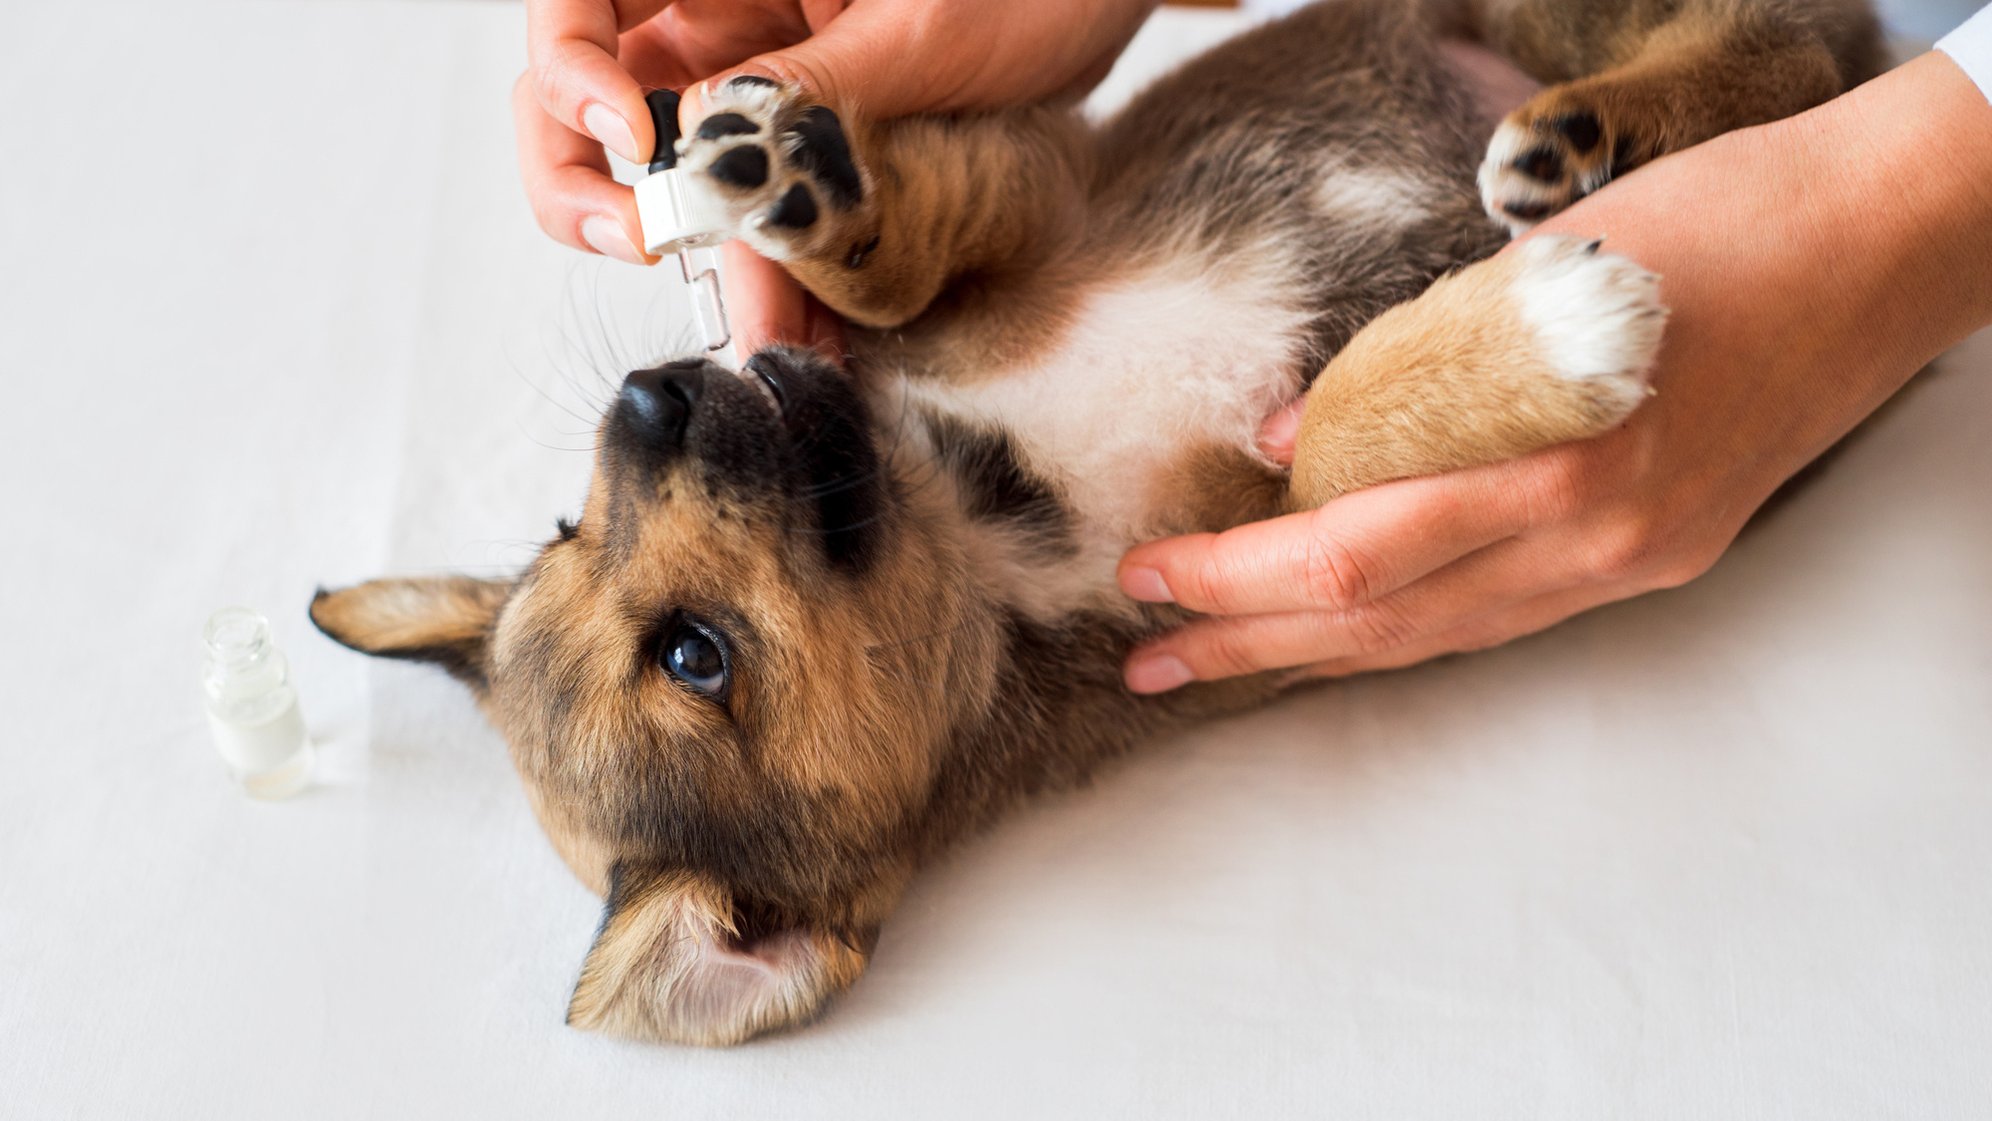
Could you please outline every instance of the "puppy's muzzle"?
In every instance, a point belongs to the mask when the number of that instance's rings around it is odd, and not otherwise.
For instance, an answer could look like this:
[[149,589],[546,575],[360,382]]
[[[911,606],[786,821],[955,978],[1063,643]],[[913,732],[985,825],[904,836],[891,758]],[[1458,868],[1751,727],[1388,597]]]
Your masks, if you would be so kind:
[[628,433],[633,450],[638,448],[661,461],[673,458],[683,449],[686,435],[705,388],[705,362],[696,361],[691,363],[675,363],[631,373],[627,376],[615,404],[614,423]]

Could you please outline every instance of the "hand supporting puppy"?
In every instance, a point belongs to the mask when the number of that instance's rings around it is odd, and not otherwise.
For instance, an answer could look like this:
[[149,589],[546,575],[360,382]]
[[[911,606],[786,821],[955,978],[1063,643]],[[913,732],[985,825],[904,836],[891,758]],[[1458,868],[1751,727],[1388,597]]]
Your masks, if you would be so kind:
[[[1654,380],[1659,393],[1615,433],[1511,462],[1354,492],[1315,510],[1215,534],[1154,541],[1128,552],[1118,572],[1122,590],[1137,600],[1174,603],[1211,616],[1149,643],[1129,658],[1125,680],[1137,692],[1159,692],[1193,681],[1286,667],[1325,677],[1408,665],[1440,655],[1498,645],[1608,602],[1687,582],[1709,569],[1768,495],[1878,407],[1935,355],[1992,320],[1992,107],[1949,58],[1932,53],[1801,117],[1723,137],[1647,166],[1544,224],[1542,231],[1607,237],[1610,248],[1661,274],[1672,317]],[[1262,439],[1275,456],[1290,457],[1298,413],[1269,421]]]
[[[690,128],[705,117],[701,82],[748,72],[804,87],[831,104],[857,104],[875,120],[913,113],[986,109],[1082,91],[1102,79],[1155,0],[1085,0],[1042,6],[1021,19],[1015,5],[994,0],[934,4],[921,0],[527,0],[529,67],[514,86],[514,111],[522,175],[538,223],[556,241],[645,265],[632,191],[610,178],[603,147],[637,163],[649,161],[656,141],[643,100],[644,88],[686,88],[680,119]],[[728,300],[743,353],[772,341],[815,343],[835,337],[841,326],[774,265],[738,245],[728,245]]]

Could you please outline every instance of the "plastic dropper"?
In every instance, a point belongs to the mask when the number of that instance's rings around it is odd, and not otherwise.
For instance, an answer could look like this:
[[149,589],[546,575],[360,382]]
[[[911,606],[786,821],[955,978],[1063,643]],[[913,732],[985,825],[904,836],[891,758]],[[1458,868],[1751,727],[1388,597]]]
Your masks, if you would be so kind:
[[695,314],[706,351],[720,351],[730,344],[731,336],[718,277],[716,246],[728,239],[726,217],[718,208],[713,194],[691,191],[687,172],[677,167],[679,93],[661,88],[646,95],[657,143],[647,176],[636,183],[635,191],[645,251],[656,256],[676,255],[685,282],[691,291]]

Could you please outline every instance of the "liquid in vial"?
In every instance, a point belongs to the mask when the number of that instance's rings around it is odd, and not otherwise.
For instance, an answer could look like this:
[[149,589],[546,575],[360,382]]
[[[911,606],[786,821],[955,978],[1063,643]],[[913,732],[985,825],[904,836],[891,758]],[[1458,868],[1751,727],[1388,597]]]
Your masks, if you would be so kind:
[[268,799],[289,797],[309,783],[312,756],[286,657],[273,644],[267,619],[252,609],[237,607],[217,611],[207,622],[203,635],[206,658],[203,676],[207,712],[216,747],[249,794]]

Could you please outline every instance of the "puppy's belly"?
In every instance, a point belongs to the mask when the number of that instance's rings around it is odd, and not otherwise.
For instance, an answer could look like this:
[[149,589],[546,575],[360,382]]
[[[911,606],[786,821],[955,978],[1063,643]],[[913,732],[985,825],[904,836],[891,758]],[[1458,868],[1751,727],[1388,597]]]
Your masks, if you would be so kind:
[[1520,106],[1542,88],[1540,84],[1523,72],[1507,59],[1483,46],[1465,40],[1447,39],[1440,42],[1439,50],[1446,68],[1459,77],[1471,92],[1475,107],[1483,123],[1490,132],[1507,114]]
[[[1254,455],[1256,431],[1264,417],[1298,391],[1310,312],[1301,300],[1306,278],[1276,241],[1220,263],[1190,253],[1166,265],[1119,278],[1085,294],[1068,333],[1037,360],[963,384],[923,381],[908,386],[916,399],[937,410],[1008,432],[1028,469],[1051,484],[1071,516],[1077,553],[1046,566],[987,566],[984,576],[1032,615],[1054,620],[1081,608],[1134,609],[1114,588],[1114,569],[1123,550],[1157,533],[1161,507],[1184,500],[1176,470],[1187,454],[1199,449],[1235,449]],[[990,546],[979,551],[992,556],[1006,552]]]

